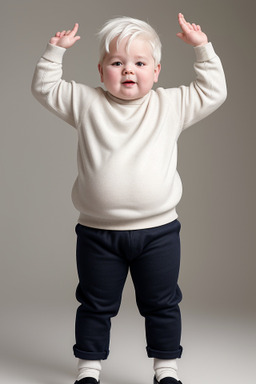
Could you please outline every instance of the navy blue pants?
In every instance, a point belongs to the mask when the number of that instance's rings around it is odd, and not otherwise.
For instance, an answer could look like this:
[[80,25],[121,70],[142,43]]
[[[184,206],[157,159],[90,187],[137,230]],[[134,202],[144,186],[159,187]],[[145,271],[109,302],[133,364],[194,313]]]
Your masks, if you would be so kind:
[[182,349],[180,345],[181,331],[181,319],[179,305],[182,295],[178,285],[178,278],[180,262],[180,222],[176,220],[168,224],[148,229],[125,231],[105,230],[86,227],[79,224],[76,226],[77,240],[77,263],[79,282],[76,293],[76,298],[81,304],[77,310],[75,331],[76,337],[76,343],[74,347],[74,355],[80,359],[93,360],[107,359],[109,352],[111,318],[117,315],[120,305],[122,292],[129,269],[135,288],[136,300],[140,313],[145,319],[147,350],[148,356],[163,359],[172,359],[181,357]]

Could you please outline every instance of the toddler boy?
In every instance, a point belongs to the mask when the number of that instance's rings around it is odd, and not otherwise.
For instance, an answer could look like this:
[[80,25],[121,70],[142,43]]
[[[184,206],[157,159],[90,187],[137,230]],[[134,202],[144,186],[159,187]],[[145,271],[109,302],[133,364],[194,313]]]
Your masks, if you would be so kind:
[[182,185],[177,170],[177,140],[183,130],[215,111],[226,99],[226,83],[220,60],[199,25],[187,23],[183,15],[179,14],[178,18],[181,29],[177,36],[194,47],[196,58],[195,68],[196,78],[189,86],[166,89],[162,88],[152,89],[153,85],[157,82],[161,67],[161,43],[155,30],[144,21],[123,17],[108,21],[100,32],[100,57],[98,67],[101,80],[106,88],[93,88],[74,82],[67,82],[62,79],[62,59],[65,51],[81,38],[77,36],[78,24],[70,31],[57,32],[51,39],[44,54],[37,65],[32,84],[32,93],[45,107],[76,128],[78,136],[78,175],[72,191],[73,202],[80,214],[76,228],[77,238],[77,264],[79,280],[76,296],[81,304],[77,311],[74,353],[78,359],[78,374],[76,384],[98,384],[102,360],[107,358],[109,351],[110,320],[118,313],[123,288],[129,269],[134,284],[138,308],[145,321],[148,356],[154,359],[154,384],[179,384],[176,359],[181,357],[181,319],[179,305],[182,296],[178,283],[180,259],[180,224],[177,218],[176,207],[182,195]]

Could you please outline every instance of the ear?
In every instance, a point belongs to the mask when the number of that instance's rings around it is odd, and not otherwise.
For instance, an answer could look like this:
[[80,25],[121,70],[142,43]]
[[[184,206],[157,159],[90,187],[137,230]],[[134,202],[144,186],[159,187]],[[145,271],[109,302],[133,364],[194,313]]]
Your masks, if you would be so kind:
[[103,69],[100,63],[98,65],[98,70],[100,74],[101,82],[104,82],[103,75]]
[[155,67],[154,72],[154,82],[157,83],[158,79],[161,69],[161,65],[160,63]]

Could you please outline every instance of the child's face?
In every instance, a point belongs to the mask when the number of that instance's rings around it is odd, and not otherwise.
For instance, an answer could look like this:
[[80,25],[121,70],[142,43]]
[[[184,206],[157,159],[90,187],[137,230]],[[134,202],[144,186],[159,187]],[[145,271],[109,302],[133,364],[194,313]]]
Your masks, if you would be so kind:
[[124,38],[120,43],[117,50],[116,44],[117,38],[114,38],[110,44],[110,52],[105,55],[102,63],[98,65],[98,68],[101,76],[101,80],[104,84],[107,90],[115,97],[126,100],[133,100],[138,99],[146,95],[152,88],[153,84],[157,82],[161,67],[159,63],[156,67],[155,65],[151,48],[148,42],[140,38],[135,38],[131,43],[127,51],[127,42],[128,38]]

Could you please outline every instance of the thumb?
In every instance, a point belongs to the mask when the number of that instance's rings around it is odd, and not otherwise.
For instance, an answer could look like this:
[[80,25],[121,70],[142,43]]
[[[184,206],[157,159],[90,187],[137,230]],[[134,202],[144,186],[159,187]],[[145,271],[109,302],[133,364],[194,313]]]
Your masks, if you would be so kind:
[[184,34],[180,32],[181,33],[177,33],[176,36],[182,39],[184,38]]

